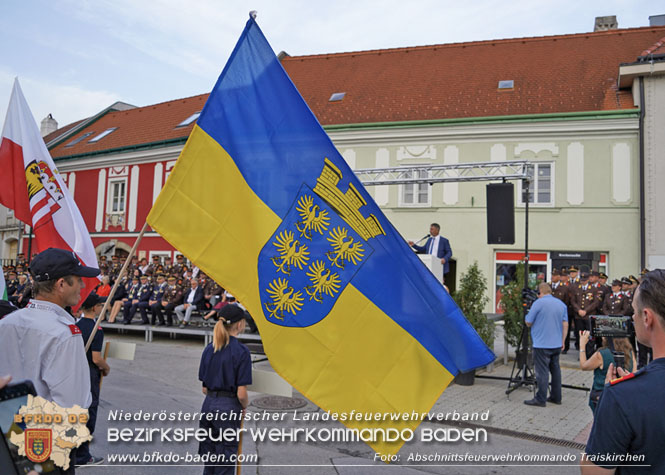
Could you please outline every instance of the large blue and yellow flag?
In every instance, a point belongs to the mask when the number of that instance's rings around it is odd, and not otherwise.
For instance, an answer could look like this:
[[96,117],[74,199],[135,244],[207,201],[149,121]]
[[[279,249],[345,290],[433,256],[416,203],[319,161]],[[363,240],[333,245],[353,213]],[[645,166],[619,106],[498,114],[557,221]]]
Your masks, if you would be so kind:
[[[421,262],[382,213],[335,148],[282,67],[255,21],[250,18],[171,174],[147,219],[152,227],[248,308],[259,328],[266,354],[275,370],[322,409],[342,414],[428,412],[458,371],[466,371],[489,363],[494,357],[433,274]],[[347,420],[345,425],[355,428],[383,426],[414,429],[419,421],[387,421]],[[394,454],[402,444],[370,443],[375,450]]]

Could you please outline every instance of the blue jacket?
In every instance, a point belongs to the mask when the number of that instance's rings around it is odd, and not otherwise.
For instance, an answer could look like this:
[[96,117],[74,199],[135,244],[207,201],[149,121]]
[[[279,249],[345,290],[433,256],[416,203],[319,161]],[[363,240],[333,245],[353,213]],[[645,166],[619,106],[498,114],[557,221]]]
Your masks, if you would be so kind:
[[[193,300],[192,305],[196,305],[197,309],[201,309],[204,303],[205,299],[203,289],[199,284],[196,288]],[[191,288],[184,292],[184,297],[182,303],[188,303],[187,300],[192,290]]]
[[[444,275],[449,272],[449,262],[452,257],[452,250],[449,243],[448,239],[442,236],[440,236],[438,249],[436,255],[439,259],[443,258],[447,259],[446,260],[443,271]],[[431,241],[435,238],[431,237],[427,241],[424,246],[419,246],[414,244],[413,247],[417,252],[419,254],[427,254]]]

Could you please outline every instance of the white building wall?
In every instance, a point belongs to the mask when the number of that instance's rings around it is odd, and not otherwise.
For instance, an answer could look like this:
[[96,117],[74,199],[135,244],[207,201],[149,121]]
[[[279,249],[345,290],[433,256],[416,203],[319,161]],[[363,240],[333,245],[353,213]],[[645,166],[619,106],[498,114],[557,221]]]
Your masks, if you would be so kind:
[[648,269],[660,268],[665,269],[665,214],[664,210],[665,196],[665,134],[665,75],[646,77],[644,81],[645,104],[644,133],[644,184],[645,206],[645,263]]

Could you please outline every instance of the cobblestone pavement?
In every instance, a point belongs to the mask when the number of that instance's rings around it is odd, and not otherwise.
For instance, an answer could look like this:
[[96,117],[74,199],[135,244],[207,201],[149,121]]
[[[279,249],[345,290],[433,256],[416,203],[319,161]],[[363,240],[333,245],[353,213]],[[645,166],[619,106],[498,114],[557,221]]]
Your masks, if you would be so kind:
[[[324,443],[320,442],[257,442],[248,437],[243,440],[243,454],[258,454],[259,464],[244,464],[242,474],[313,474],[324,473],[348,475],[382,473],[442,473],[483,474],[487,473],[540,474],[579,473],[576,458],[569,463],[558,462],[552,466],[522,463],[498,465],[425,461],[418,462],[414,457],[430,457],[451,454],[491,455],[512,454],[541,454],[561,457],[579,457],[580,446],[561,442],[585,442],[584,430],[592,420],[585,391],[563,389],[563,404],[538,408],[525,406],[522,401],[531,398],[531,391],[521,388],[506,396],[507,381],[477,378],[473,386],[451,385],[433,407],[431,413],[483,413],[489,411],[489,420],[474,422],[487,428],[488,440],[482,443],[447,442],[439,443],[425,443],[420,440],[420,431],[427,429],[455,429],[455,425],[422,422],[413,441],[406,443],[399,453],[400,459],[388,466],[375,459],[376,454],[369,446],[361,442]],[[104,379],[97,427],[91,450],[96,455],[135,454],[141,457],[140,463],[130,467],[122,467],[115,464],[84,468],[91,473],[108,474],[122,473],[143,474],[167,473],[190,474],[203,472],[201,465],[157,466],[145,461],[146,454],[159,453],[196,454],[198,443],[162,443],[112,442],[108,440],[108,429],[128,427],[197,427],[198,423],[190,421],[177,423],[123,422],[108,420],[112,411],[124,410],[130,413],[160,411],[180,411],[193,413],[200,410],[203,398],[197,376],[198,365],[203,348],[202,341],[157,339],[151,343],[145,343],[141,337],[109,334],[106,338],[137,343],[135,361],[111,360],[111,375]],[[589,384],[592,375],[566,366],[563,370],[563,384],[577,385]],[[481,373],[490,376],[509,377],[512,366],[496,365],[491,372]],[[311,426],[290,416],[284,419],[283,427]],[[317,427],[343,427],[337,422],[317,422]],[[267,427],[265,422],[247,422],[246,428]],[[301,411],[320,412],[319,408],[309,402]],[[250,393],[252,403],[265,395]],[[269,368],[268,362],[261,362],[256,367]],[[254,403],[249,411],[261,411]]]

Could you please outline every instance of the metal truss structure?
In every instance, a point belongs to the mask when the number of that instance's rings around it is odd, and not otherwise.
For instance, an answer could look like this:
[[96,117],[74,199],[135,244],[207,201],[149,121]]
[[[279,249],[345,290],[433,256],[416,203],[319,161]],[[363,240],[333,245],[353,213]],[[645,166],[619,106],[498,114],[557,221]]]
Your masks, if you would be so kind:
[[424,183],[431,184],[443,182],[499,181],[518,180],[529,180],[527,166],[529,161],[523,160],[513,160],[515,161],[483,162],[463,163],[444,165],[417,165],[382,168],[357,169],[353,171],[364,186],[370,186],[404,184],[419,184]]

